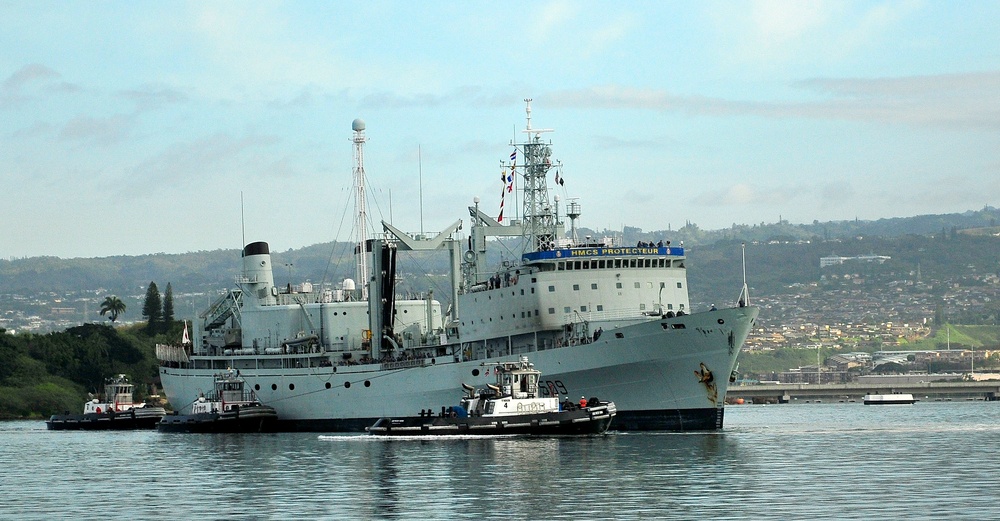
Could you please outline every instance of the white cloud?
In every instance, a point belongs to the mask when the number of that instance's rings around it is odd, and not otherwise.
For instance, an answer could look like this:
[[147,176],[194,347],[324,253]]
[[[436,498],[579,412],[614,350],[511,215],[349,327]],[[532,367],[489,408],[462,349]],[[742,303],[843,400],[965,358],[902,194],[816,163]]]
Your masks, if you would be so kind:
[[582,89],[555,91],[546,96],[553,106],[580,109],[604,108],[651,110],[713,116],[752,115],[768,118],[793,118],[944,127],[958,129],[997,129],[1000,125],[1000,70],[959,74],[886,78],[818,78],[797,82],[796,86],[826,98],[806,102],[792,100],[764,102],[701,96],[680,96],[663,89],[639,88],[613,84]]
[[59,134],[59,139],[67,141],[79,141],[102,145],[107,145],[120,142],[131,136],[134,131],[134,118],[122,115],[116,115],[108,117],[97,118],[82,116],[71,119],[64,125]]
[[529,43],[533,46],[545,45],[550,42],[553,34],[560,34],[564,28],[573,23],[577,13],[577,5],[568,0],[557,0],[548,3],[541,7],[533,18],[531,29],[527,34],[531,39]]

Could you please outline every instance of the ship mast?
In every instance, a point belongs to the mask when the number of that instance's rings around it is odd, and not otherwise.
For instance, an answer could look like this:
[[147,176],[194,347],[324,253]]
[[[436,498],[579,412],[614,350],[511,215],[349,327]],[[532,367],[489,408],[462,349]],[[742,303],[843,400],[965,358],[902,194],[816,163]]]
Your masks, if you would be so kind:
[[526,142],[521,145],[525,160],[522,170],[524,199],[523,206],[524,232],[526,240],[525,251],[536,251],[553,244],[556,237],[557,217],[553,211],[548,198],[546,175],[552,167],[550,145],[541,141],[541,133],[554,132],[554,129],[532,129],[531,124],[531,98],[526,98],[526,128],[522,131],[528,135]]
[[366,199],[365,190],[365,181],[363,144],[367,139],[364,134],[365,124],[363,120],[359,118],[352,122],[354,150],[354,160],[353,179],[355,187],[355,199],[356,227],[358,235],[356,258],[356,275],[361,291],[361,300],[367,300],[368,295],[369,275],[366,246],[367,241],[366,212],[365,203]]

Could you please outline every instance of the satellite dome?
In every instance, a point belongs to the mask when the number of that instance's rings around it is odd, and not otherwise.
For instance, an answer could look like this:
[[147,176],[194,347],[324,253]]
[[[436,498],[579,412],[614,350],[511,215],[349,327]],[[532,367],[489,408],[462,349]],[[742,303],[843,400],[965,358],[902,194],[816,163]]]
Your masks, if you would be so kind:
[[364,131],[365,129],[365,123],[362,119],[358,118],[352,122],[352,127],[353,131],[357,132]]

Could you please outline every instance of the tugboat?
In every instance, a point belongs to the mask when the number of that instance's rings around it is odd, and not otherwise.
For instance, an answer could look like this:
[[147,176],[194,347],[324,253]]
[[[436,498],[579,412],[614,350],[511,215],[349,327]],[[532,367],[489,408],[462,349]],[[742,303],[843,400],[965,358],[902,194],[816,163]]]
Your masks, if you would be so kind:
[[558,397],[542,397],[539,387],[541,373],[523,355],[518,362],[498,362],[494,368],[496,384],[487,384],[487,389],[477,389],[467,384],[462,384],[466,393],[458,406],[442,407],[440,412],[422,409],[419,416],[398,418],[384,417],[367,429],[369,433],[375,435],[532,435],[580,435],[605,433],[617,411],[614,402],[582,397],[578,403],[571,402],[568,398],[561,403]]
[[153,429],[166,413],[164,407],[150,406],[145,403],[134,403],[133,398],[134,385],[130,383],[126,375],[120,374],[106,380],[103,397],[105,401],[95,398],[85,403],[83,414],[71,414],[67,411],[63,414],[52,415],[46,423],[49,430],[114,430]]
[[175,414],[164,416],[157,425],[160,432],[192,432],[207,433],[224,432],[228,433],[239,432],[274,432],[278,416],[275,409],[260,402],[253,391],[244,388],[245,382],[239,376],[238,372],[232,370],[215,375],[214,390],[209,397],[201,396],[191,405],[192,413],[183,415]]

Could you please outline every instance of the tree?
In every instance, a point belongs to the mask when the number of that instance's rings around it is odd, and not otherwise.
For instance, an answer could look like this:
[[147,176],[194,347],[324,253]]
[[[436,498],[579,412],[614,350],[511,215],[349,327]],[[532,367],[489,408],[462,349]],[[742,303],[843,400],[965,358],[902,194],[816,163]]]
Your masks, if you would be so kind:
[[151,332],[155,332],[162,320],[163,312],[161,297],[155,282],[151,282],[148,287],[143,307],[143,316],[148,319],[148,324],[147,329]]
[[126,308],[126,304],[116,296],[112,295],[105,298],[101,306],[100,315],[103,316],[108,313],[110,320],[114,323],[120,315],[124,315]]
[[174,312],[172,288],[171,283],[168,281],[163,301],[163,320],[165,328],[168,328],[174,321]]

